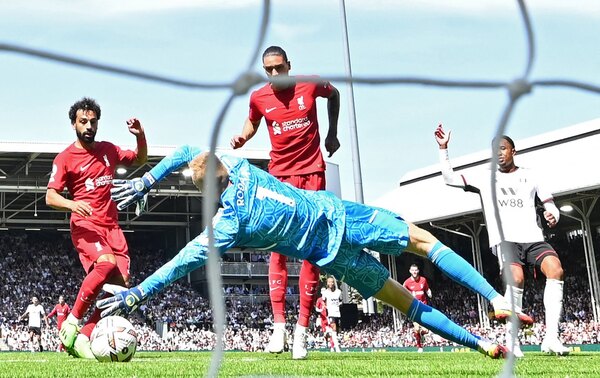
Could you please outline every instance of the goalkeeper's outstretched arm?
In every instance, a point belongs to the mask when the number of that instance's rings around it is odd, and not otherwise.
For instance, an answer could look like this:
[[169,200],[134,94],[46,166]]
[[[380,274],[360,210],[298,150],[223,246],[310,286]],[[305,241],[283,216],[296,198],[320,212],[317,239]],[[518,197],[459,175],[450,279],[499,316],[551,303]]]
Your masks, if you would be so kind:
[[136,178],[129,180],[116,179],[112,181],[113,185],[111,189],[111,197],[117,204],[118,210],[122,210],[135,203],[137,204],[136,213],[138,215],[142,212],[145,206],[147,193],[151,190],[155,183],[160,181],[172,172],[191,161],[203,151],[201,149],[185,145],[178,148],[170,155],[162,159],[156,166],[146,173],[140,178]]
[[183,145],[174,150],[172,154],[165,157],[154,167],[148,172],[157,183],[177,169],[193,160],[196,156],[203,152],[200,148],[194,147],[187,145]]

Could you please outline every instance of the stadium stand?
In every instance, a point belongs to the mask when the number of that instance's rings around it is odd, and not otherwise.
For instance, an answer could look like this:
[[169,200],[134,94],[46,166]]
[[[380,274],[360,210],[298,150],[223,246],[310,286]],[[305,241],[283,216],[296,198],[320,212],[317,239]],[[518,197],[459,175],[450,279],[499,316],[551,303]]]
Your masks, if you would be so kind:
[[[67,233],[38,231],[34,232],[10,231],[0,233],[0,304],[0,348],[7,350],[28,350],[28,334],[26,322],[19,323],[16,319],[24,311],[31,295],[37,295],[48,312],[61,293],[70,304],[76,294],[77,283],[83,273]],[[212,350],[216,337],[212,331],[212,315],[209,301],[191,286],[186,280],[182,279],[139,310],[131,319],[138,331],[141,350]],[[250,301],[251,296],[264,296],[261,286],[253,288],[258,294],[250,292],[249,286],[231,284],[223,289],[227,306],[227,327],[225,335],[225,350],[262,351],[267,344],[272,320],[267,301]],[[598,343],[599,325],[593,322],[584,272],[585,263],[579,258],[565,259],[566,282],[565,311],[562,327],[564,341],[568,344]],[[391,312],[386,307],[383,313],[368,317],[364,315],[356,327],[340,332],[341,349],[390,348],[413,346],[412,323],[403,319],[394,327]],[[480,328],[475,310],[477,303],[476,296],[447,280],[433,270],[430,280],[434,294],[434,305],[448,313],[452,319],[476,333],[501,341],[505,333],[495,323],[489,328]],[[170,257],[149,238],[129,235],[132,260],[132,280],[134,284],[164,263]],[[525,344],[538,345],[544,333],[543,313],[541,306],[542,284],[536,281],[533,287],[526,289],[525,309],[536,316],[536,326],[522,330]],[[58,350],[58,337],[55,324],[43,329],[42,342],[45,350]],[[314,328],[308,340],[311,348],[327,348],[327,343]],[[446,347],[451,344],[437,336],[429,335],[426,342],[428,346]],[[297,306],[297,300],[293,296],[288,306]],[[290,315],[288,324],[295,324],[295,319]],[[298,311],[288,311],[292,315]]]

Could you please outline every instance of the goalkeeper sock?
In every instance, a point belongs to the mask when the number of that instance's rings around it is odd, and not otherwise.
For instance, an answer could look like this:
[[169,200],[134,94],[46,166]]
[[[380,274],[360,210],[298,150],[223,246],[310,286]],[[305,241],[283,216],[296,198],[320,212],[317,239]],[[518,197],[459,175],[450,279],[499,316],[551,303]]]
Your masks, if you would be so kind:
[[89,307],[94,301],[101,290],[104,283],[111,277],[114,272],[118,271],[116,264],[104,260],[103,262],[97,263],[89,274],[85,278],[82,284],[71,312],[76,319],[82,319]]
[[478,338],[453,322],[442,313],[434,308],[424,304],[414,298],[406,314],[409,318],[409,319],[418,323],[426,328],[448,340],[452,341],[471,348],[478,351]]
[[428,258],[449,277],[454,281],[478,293],[490,301],[500,295],[484,278],[476,269],[460,256],[448,247],[438,241],[428,253]]

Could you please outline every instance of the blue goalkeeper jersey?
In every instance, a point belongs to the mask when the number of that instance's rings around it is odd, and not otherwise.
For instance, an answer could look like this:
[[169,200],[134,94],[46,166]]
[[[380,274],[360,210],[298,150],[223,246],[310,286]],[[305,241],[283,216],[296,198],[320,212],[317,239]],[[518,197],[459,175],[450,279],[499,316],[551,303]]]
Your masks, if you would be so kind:
[[[288,256],[310,261],[316,265],[323,266],[333,260],[339,248],[345,227],[345,209],[342,201],[329,192],[323,191],[318,192],[302,190],[281,182],[266,172],[251,165],[246,159],[223,155],[218,157],[227,169],[231,183],[220,197],[221,207],[213,219],[215,246],[221,254],[233,247],[272,250]],[[191,241],[171,260],[149,277],[140,285],[145,295],[151,295],[159,291],[165,286],[206,263],[208,248],[207,230]],[[177,168],[190,161],[203,151],[183,145],[149,172],[158,181]]]

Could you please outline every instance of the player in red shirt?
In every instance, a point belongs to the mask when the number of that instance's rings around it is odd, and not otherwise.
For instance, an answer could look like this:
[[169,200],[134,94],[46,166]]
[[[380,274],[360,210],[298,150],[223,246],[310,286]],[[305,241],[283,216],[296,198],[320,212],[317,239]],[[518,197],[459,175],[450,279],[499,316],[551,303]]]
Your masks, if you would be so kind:
[[[415,264],[411,264],[409,271],[411,276],[404,281],[403,286],[412,293],[415,298],[424,304],[428,304],[428,298],[432,298],[432,293],[430,289],[426,278],[420,275],[419,267]],[[429,331],[415,322],[413,324],[414,335],[417,343],[418,352],[423,352],[422,336]]]
[[[47,318],[51,318],[56,315],[57,319],[57,329],[60,331],[63,322],[67,317],[71,310],[68,304],[67,305],[64,299],[64,296],[60,295],[58,302],[53,309],[47,316]],[[64,345],[61,343],[59,347],[60,351],[64,351]]]
[[[144,164],[147,160],[147,145],[144,130],[139,120],[134,117],[126,121],[129,132],[135,136],[137,141],[137,151],[124,150],[109,142],[95,140],[101,113],[100,107],[93,99],[84,98],[71,106],[69,116],[77,137],[76,141],[55,157],[47,189],[46,198],[47,205],[53,208],[71,212],[71,237],[86,274],[70,313],[62,325],[59,335],[68,352],[77,357],[94,358],[89,347],[89,337],[94,326],[100,318],[100,311],[95,311],[83,326],[83,318],[105,283],[110,283],[128,286],[129,272],[129,260],[127,244],[123,233],[118,224],[118,215],[115,203],[111,200],[110,191],[117,166],[129,166],[133,164]],[[66,188],[72,200],[60,194]],[[78,337],[79,332],[84,337]]]
[[[250,98],[250,109],[241,134],[231,138],[231,146],[235,149],[242,147],[257,131],[262,118],[265,118],[271,144],[269,172],[281,181],[286,182],[300,189],[315,190],[325,190],[325,164],[321,150],[317,114],[317,97],[328,98],[328,106],[329,129],[324,143],[330,157],[341,147],[337,137],[337,126],[340,100],[338,90],[327,81],[318,81],[318,76],[288,76],[291,66],[286,53],[280,46],[270,46],[262,55],[264,69],[269,78],[280,77],[290,77],[290,82],[272,82],[253,92]],[[274,316],[274,330],[267,348],[271,353],[281,353],[287,343],[285,329],[285,296],[288,276],[285,256],[273,251],[270,259],[269,274],[270,297]],[[300,309],[294,339],[292,354],[293,359],[306,358],[306,329],[314,302],[319,279],[319,269],[308,262],[304,260],[300,273],[299,281],[300,297]],[[311,79],[319,82],[302,82],[302,79]]]

